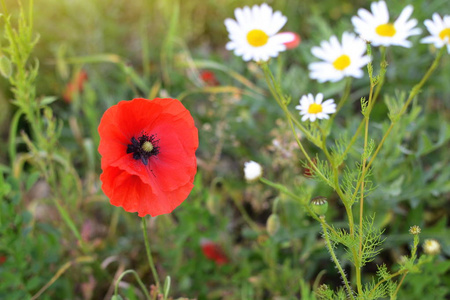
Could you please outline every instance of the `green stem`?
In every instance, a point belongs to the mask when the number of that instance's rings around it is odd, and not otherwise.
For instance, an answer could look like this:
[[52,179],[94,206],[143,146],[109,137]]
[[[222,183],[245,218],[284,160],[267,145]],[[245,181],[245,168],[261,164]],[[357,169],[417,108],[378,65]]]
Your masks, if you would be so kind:
[[321,223],[324,234],[325,242],[333,261],[335,264],[343,280],[345,286],[347,290],[348,296],[352,299],[354,299],[352,288],[350,286],[347,278],[344,271],[337,258],[330,240],[328,234],[327,228]]
[[357,129],[349,143],[346,148],[344,152],[343,153],[342,157],[346,157],[348,153],[351,149],[359,135],[361,130],[363,129],[365,122],[364,118],[360,123]]
[[282,92],[280,86],[276,82],[271,71],[266,62],[261,64],[265,77],[265,79],[271,93],[274,97],[276,101],[286,114],[288,114],[297,126],[305,135],[311,141],[318,146],[316,140],[302,124],[292,116],[292,115],[287,109],[285,100]]
[[17,151],[16,152],[17,143],[16,141],[17,137],[18,125],[21,117],[23,113],[23,109],[18,109],[14,115],[14,116],[11,121],[10,125],[9,136],[9,145],[8,149],[9,153],[9,157],[11,162],[11,167],[13,167],[14,163],[15,163]]
[[[356,186],[360,186],[362,181],[366,174],[365,174],[372,164],[377,156],[383,145],[385,141],[389,135],[397,121],[406,111],[406,110],[414,98],[420,91],[423,86],[437,67],[440,59],[445,51],[447,47],[442,47],[442,48],[436,57],[424,76],[419,83],[414,86],[411,91],[407,100],[398,114],[396,119],[392,120],[390,126],[384,135],[381,141],[377,147],[368,164],[367,164],[365,172],[363,172]],[[357,190],[356,190],[352,197],[352,201],[356,198]]]
[[[367,108],[367,113],[369,116],[371,112],[375,103],[378,98],[379,94],[384,83],[385,76],[387,64],[386,59],[386,50],[385,46],[380,48],[381,54],[380,73],[379,75],[380,77],[377,83],[375,84],[374,78],[370,74],[371,90],[376,85],[376,88],[372,99],[369,104]],[[365,124],[365,119],[363,118],[360,123],[357,129],[350,142],[347,146],[342,157],[346,156],[352,147],[364,126]]]
[[250,217],[245,209],[236,197],[232,197],[232,199],[242,216],[243,218],[253,230],[257,233],[259,233],[261,230],[255,222]]
[[391,299],[396,299],[396,296],[405,278],[408,273],[408,271],[406,271],[403,275],[399,283],[396,288],[395,292],[392,294]]
[[326,130],[327,128],[326,132],[329,133],[331,125],[332,125],[335,118],[338,113],[342,108],[349,98],[350,93],[351,89],[351,85],[352,81],[351,77],[347,77],[346,80],[344,91],[339,102],[337,106],[336,112],[333,114],[331,116],[327,123]]
[[352,236],[354,232],[354,222],[352,208],[351,209],[352,203],[348,202],[346,197],[340,186],[339,179],[339,170],[327,148],[326,143],[326,134],[319,128],[321,130],[322,136],[322,146],[321,148],[324,152],[332,168],[333,172],[333,185],[337,193],[341,199],[345,207],[349,223],[350,233]]
[[326,223],[325,219],[319,218],[319,217],[311,208],[308,203],[305,203],[304,200],[288,190],[285,186],[275,183],[265,178],[260,178],[259,180],[265,184],[274,188],[296,200],[302,204],[307,211],[311,216],[313,218],[319,222],[324,226],[325,226],[336,235],[338,235],[338,234],[333,227],[332,227]]
[[373,295],[373,294],[378,288],[381,284],[393,278],[402,274],[405,274],[405,272],[409,272],[405,269],[403,269],[379,281],[371,290],[369,294],[369,297]]
[[[360,294],[362,294],[361,270],[362,266],[362,261],[363,227],[363,219],[364,197],[364,187],[366,168],[366,164],[367,158],[366,154],[368,143],[368,133],[369,127],[370,111],[367,111],[367,109],[371,109],[373,106],[373,98],[374,82],[372,77],[371,80],[368,103],[366,110],[363,111],[365,128],[364,137],[363,157],[362,164],[362,171],[361,194],[360,200],[359,223],[359,247],[357,259],[355,261],[355,267],[357,287]],[[382,68],[382,78],[384,78],[384,72]],[[359,190],[357,185],[355,191]],[[386,49],[383,47],[384,51]],[[385,51],[382,52],[385,54]]]
[[[265,76],[266,81],[271,92],[280,107],[281,107],[287,118],[295,139],[302,153],[303,153],[309,164],[316,174],[324,180],[328,184],[333,187],[333,183],[328,180],[320,171],[307,153],[298,137],[293,124],[293,119],[290,113],[287,108],[281,91],[279,87],[275,83],[272,73],[268,67],[267,63],[263,63],[262,66]],[[297,126],[301,129],[310,140],[315,140],[311,135],[302,125],[297,122],[295,122]]]
[[135,270],[126,270],[119,276],[115,284],[115,290],[114,294],[117,298],[118,294],[118,290],[119,284],[124,276],[130,273],[132,273],[135,277],[144,294],[146,298],[150,300],[151,298],[145,286],[142,281],[139,277]]
[[[375,92],[373,96],[373,101],[372,105],[369,105],[370,110],[372,109],[373,105],[378,97],[382,87],[384,83],[386,70],[387,66],[386,55],[386,47],[382,46],[383,47],[380,47],[381,56],[380,69],[381,67],[378,83],[377,81]],[[372,79],[371,82],[373,82]]]
[[157,273],[154,263],[151,252],[150,245],[147,234],[147,225],[146,218],[142,216],[142,228],[144,237],[144,241],[146,249],[147,256],[149,263],[150,268],[152,272],[153,277],[156,284],[158,293],[160,293],[161,286],[158,274]]

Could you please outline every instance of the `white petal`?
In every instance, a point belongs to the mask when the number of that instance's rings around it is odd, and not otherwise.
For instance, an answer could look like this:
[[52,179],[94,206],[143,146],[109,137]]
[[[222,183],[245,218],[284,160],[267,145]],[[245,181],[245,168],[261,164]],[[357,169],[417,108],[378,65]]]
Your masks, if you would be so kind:
[[285,25],[287,21],[287,17],[283,16],[280,11],[277,11],[273,14],[270,26],[270,35],[272,35],[276,33]]
[[329,55],[321,48],[316,46],[311,49],[311,53],[316,57],[323,60],[328,61]]
[[236,46],[235,42],[231,41],[227,43],[225,47],[226,47],[227,50],[232,50],[236,48]]
[[389,21],[389,14],[387,6],[385,1],[379,1],[377,6],[376,3],[377,2],[373,2],[371,6],[373,14],[377,20],[383,23],[388,23]]
[[436,39],[434,36],[426,36],[428,37],[422,38],[420,42],[426,44],[434,43]]
[[407,5],[402,11],[400,15],[397,19],[394,24],[394,26],[398,24],[405,23],[406,23],[407,20],[411,15],[413,11],[413,6],[411,5]]
[[324,98],[322,93],[318,93],[316,96],[315,101],[316,104],[321,104],[323,100],[323,98]]
[[428,31],[433,35],[438,35],[440,31],[440,27],[439,29],[434,22],[430,20],[425,20],[424,23],[427,28]]

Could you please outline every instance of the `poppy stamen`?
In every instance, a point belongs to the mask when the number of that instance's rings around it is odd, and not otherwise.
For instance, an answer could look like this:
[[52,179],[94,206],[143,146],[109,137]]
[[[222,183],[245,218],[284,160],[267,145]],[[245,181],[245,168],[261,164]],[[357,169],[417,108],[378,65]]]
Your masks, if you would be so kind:
[[127,153],[133,153],[133,159],[137,160],[141,160],[144,165],[148,165],[148,159],[152,156],[156,156],[159,152],[159,148],[158,144],[159,140],[156,139],[156,135],[150,135],[144,134],[138,138],[132,137],[131,140],[131,144],[128,144],[127,149]]

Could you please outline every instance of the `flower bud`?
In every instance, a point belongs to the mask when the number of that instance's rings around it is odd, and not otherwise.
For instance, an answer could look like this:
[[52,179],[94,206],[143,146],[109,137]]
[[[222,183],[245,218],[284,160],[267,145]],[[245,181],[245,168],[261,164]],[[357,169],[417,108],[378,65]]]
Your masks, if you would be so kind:
[[419,226],[415,225],[413,226],[411,226],[409,232],[411,233],[409,234],[416,235],[417,235],[421,233],[421,228]]
[[210,192],[207,199],[206,203],[206,207],[211,214],[214,215],[218,213],[219,211],[219,204],[220,198],[216,195]]
[[274,236],[279,229],[280,227],[280,223],[279,216],[276,214],[271,214],[267,220],[266,224],[266,228],[269,235],[270,236]]
[[253,161],[249,161],[244,163],[244,171],[245,179],[248,181],[255,181],[261,177],[263,171],[261,165],[258,163]]
[[310,201],[310,205],[313,211],[320,216],[325,215],[328,209],[328,205],[327,198],[325,197],[319,196],[314,198]]

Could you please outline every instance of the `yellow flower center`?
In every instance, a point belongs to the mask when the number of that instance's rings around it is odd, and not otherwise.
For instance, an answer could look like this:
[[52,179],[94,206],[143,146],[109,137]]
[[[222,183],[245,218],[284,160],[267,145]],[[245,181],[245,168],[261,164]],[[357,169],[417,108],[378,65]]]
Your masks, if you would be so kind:
[[268,42],[269,36],[263,31],[259,29],[254,29],[250,31],[249,31],[247,35],[247,40],[250,45],[254,47],[260,47],[264,45]]
[[154,148],[153,144],[149,141],[147,141],[143,143],[141,147],[145,152],[151,152]]
[[439,33],[439,37],[443,40],[447,39],[447,42],[450,42],[450,28],[446,28],[444,29]]
[[376,27],[376,33],[381,36],[390,37],[394,36],[396,34],[396,30],[393,24],[387,23],[388,24],[383,24]]
[[334,68],[341,71],[348,67],[350,65],[351,61],[349,57],[349,56],[344,54],[337,58],[333,63]]
[[322,106],[323,105],[314,103],[310,105],[308,109],[308,113],[311,114],[316,114],[322,112]]

